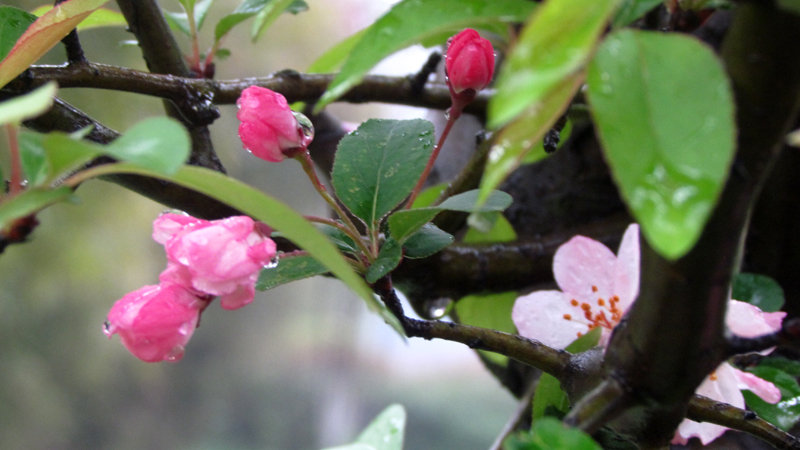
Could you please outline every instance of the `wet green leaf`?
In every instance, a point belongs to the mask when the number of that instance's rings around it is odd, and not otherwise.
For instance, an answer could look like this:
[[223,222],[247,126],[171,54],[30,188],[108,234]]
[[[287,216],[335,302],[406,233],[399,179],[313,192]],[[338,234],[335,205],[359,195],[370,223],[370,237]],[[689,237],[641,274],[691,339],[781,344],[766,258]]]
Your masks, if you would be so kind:
[[59,42],[73,29],[94,10],[105,4],[109,0],[69,0],[58,5],[31,24],[19,38],[6,56],[0,63],[0,87],[4,86],[21,73]]
[[747,370],[759,377],[771,382],[779,388],[782,396],[781,401],[774,405],[766,402],[750,391],[743,391],[747,406],[754,411],[763,419],[775,425],[786,432],[793,427],[800,419],[800,387],[795,376],[789,374],[778,368],[765,365],[760,365]]
[[403,0],[393,6],[391,10],[369,27],[360,41],[354,46],[342,68],[315,107],[316,112],[338,98],[359,82],[370,69],[386,57],[397,51],[448,31],[454,33],[466,27],[472,26],[479,27],[484,23],[493,24],[497,22],[522,22],[535,9],[536,3],[516,0]]
[[734,278],[732,298],[746,302],[758,307],[763,311],[768,312],[772,312],[779,311],[783,306],[785,301],[783,289],[775,280],[768,276],[750,273],[739,273]]
[[732,92],[723,67],[711,49],[696,39],[682,35],[628,30],[620,30],[609,35],[600,47],[589,69],[587,96],[605,155],[620,191],[651,246],[666,258],[676,259],[688,252],[696,242],[722,189],[733,155],[735,143],[735,129]]
[[0,6],[0,59],[5,58],[6,56],[26,30],[37,18],[35,15],[14,7],[8,6]]
[[657,7],[665,1],[662,0],[623,0],[622,3],[612,21],[612,27],[615,28],[623,27],[638,19],[651,10]]
[[403,243],[405,257],[410,258],[425,258],[437,253],[453,243],[454,237],[450,234],[442,230],[429,222],[413,234]]
[[490,128],[497,128],[509,122],[524,111],[552,96],[553,91],[562,89],[564,81],[583,71],[619,0],[551,0],[546,2],[534,13],[522,32],[516,45],[512,49],[497,78],[497,91],[490,101],[488,108],[488,120]]
[[402,242],[441,212],[446,210],[468,212],[488,212],[501,211],[507,208],[512,202],[511,196],[501,191],[494,191],[483,205],[476,206],[478,191],[472,190],[453,196],[436,206],[398,211],[392,214],[388,220],[390,232],[394,239]]
[[175,173],[184,163],[189,155],[191,145],[189,135],[180,123],[173,119],[165,117],[153,117],[137,123],[121,136],[106,147],[106,153],[120,160],[132,162],[145,168],[167,174]]
[[256,290],[265,291],[284,284],[322,274],[327,273],[328,269],[323,265],[310,256],[293,256],[281,258],[276,267],[265,268],[260,272],[258,280],[255,286]]
[[377,227],[382,217],[401,203],[410,193],[425,168],[433,149],[434,129],[430,122],[418,119],[405,121],[372,119],[363,123],[358,129],[344,137],[339,144],[333,167],[332,182],[338,198],[355,215],[363,220],[371,230]]
[[395,240],[389,238],[382,246],[377,257],[369,267],[365,275],[366,282],[374,283],[384,276],[388,274],[398,266],[403,256],[402,246]]

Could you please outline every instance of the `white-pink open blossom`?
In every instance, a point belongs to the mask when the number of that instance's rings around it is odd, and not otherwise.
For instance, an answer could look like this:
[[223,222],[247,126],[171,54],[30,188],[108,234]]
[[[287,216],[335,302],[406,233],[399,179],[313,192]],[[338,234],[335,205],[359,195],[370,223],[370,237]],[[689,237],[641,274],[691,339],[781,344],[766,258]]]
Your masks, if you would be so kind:
[[[576,339],[596,327],[602,327],[600,345],[607,345],[611,333],[637,297],[639,288],[640,264],[639,234],[637,225],[633,224],[626,230],[617,255],[601,243],[585,236],[575,236],[559,248],[554,256],[553,271],[559,290],[538,291],[518,298],[512,310],[512,318],[520,334],[556,348],[563,348]],[[781,393],[775,385],[752,374],[741,371],[723,362],[697,389],[698,394],[739,407],[745,407],[741,389],[748,389],[771,404],[780,401]],[[742,337],[753,337],[779,330],[786,312],[765,313],[755,306],[730,299],[726,316],[726,324],[731,332]],[[704,445],[719,437],[727,428],[713,424],[693,422],[687,419],[680,424],[672,443],[685,443],[692,437],[698,437]]]
[[153,223],[153,239],[164,245],[168,260],[168,267],[160,276],[160,281],[179,284],[199,295],[219,296],[222,308],[236,309],[252,302],[255,293],[254,286],[260,272],[276,255],[276,244],[262,233],[262,228],[248,216],[237,216],[219,220],[209,221],[178,214],[169,213],[160,215]]

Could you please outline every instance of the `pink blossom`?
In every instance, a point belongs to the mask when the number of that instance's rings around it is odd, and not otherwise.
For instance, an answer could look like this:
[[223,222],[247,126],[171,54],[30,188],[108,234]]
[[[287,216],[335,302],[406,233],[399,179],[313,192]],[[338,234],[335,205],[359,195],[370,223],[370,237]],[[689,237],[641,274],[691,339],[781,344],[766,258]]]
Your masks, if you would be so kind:
[[466,90],[478,91],[485,88],[491,81],[494,70],[494,49],[488,40],[481,38],[477,31],[467,28],[449,39],[445,57],[445,64],[448,83],[452,92],[459,94]]
[[[578,337],[597,327],[602,327],[601,345],[605,346],[613,329],[619,322],[638,295],[640,270],[640,258],[638,226],[633,224],[625,231],[617,256],[601,243],[583,236],[576,236],[561,246],[554,255],[553,270],[559,290],[538,291],[518,298],[512,310],[512,318],[520,334],[556,348],[564,348]],[[724,362],[698,387],[697,393],[738,407],[745,407],[740,389],[748,389],[766,401],[774,404],[781,399],[780,391],[773,383],[737,369]],[[765,313],[755,306],[730,299],[726,316],[726,324],[732,333],[745,337],[753,337],[777,331],[786,313]],[[693,422],[687,419],[680,424],[672,443],[685,443],[692,437],[699,437],[704,445],[718,437],[728,428],[712,424]]]
[[271,162],[278,162],[286,158],[288,152],[299,149],[306,149],[313,139],[313,132],[311,128],[302,125],[290,108],[284,96],[271,90],[256,86],[250,86],[242,91],[237,103],[239,110],[236,117],[241,121],[239,128],[239,134],[244,146],[256,156]]
[[221,306],[226,309],[236,309],[252,302],[255,293],[254,286],[260,272],[276,255],[276,244],[261,232],[262,228],[248,216],[237,216],[215,221],[208,221],[178,214],[169,213],[160,215],[153,223],[153,239],[164,245],[168,260],[168,267],[160,276],[160,281],[175,283],[185,287],[198,295],[220,296]]
[[177,361],[182,358],[185,346],[191,337],[196,327],[201,309],[205,307],[206,302],[191,293],[181,286],[173,284],[163,284],[145,286],[124,296],[114,304],[109,313],[104,332],[109,338],[115,334],[119,334],[123,344],[132,354],[146,362]]

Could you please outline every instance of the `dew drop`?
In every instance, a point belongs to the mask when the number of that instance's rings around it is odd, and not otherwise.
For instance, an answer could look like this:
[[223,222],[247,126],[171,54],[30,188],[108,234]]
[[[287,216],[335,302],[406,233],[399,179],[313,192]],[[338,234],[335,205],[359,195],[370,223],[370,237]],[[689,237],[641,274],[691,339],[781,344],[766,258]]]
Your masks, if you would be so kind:
[[452,303],[451,299],[444,297],[430,301],[426,306],[426,319],[439,319],[443,317],[447,312],[450,305]]

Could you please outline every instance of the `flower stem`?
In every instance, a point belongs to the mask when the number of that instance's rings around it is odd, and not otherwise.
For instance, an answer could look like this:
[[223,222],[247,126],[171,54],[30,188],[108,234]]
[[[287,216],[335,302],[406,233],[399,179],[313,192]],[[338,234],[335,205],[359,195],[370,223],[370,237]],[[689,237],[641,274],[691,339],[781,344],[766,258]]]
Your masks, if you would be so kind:
[[356,242],[365,254],[370,260],[375,256],[364,244],[361,240],[359,231],[346,212],[327,190],[317,175],[312,162],[308,149],[304,149],[293,156],[300,164],[312,183],[313,186],[322,197],[331,207],[344,224],[344,226],[350,230],[347,234],[352,237],[359,236]]
[[405,209],[410,209],[414,202],[414,201],[422,189],[432,169],[440,151],[454,123],[461,116],[461,108],[457,108],[451,107],[446,114],[447,118],[447,122],[438,142],[435,147],[424,170],[405,205]]

